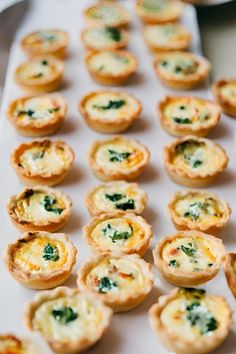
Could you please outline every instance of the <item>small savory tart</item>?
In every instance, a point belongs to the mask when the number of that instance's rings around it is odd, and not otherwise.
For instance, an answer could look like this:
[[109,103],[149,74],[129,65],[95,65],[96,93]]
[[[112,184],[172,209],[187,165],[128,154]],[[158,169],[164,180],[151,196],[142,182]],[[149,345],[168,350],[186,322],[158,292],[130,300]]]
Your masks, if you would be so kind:
[[101,2],[95,5],[89,7],[83,12],[85,20],[89,25],[102,25],[114,27],[119,27],[126,26],[130,23],[131,19],[129,15],[124,8],[119,5],[114,3],[110,3],[107,1],[101,1]]
[[215,102],[196,97],[186,96],[166,96],[159,104],[157,108],[161,123],[165,130],[170,134],[176,136],[183,136],[191,134],[197,136],[203,137],[209,134],[212,129],[219,123],[221,115],[221,110],[219,106]]
[[27,304],[24,318],[26,326],[30,331],[38,331],[56,353],[66,353],[70,354],[79,353],[93,346],[102,336],[109,327],[112,314],[112,310],[108,307],[104,305],[99,296],[90,292],[81,292],[77,289],[73,289],[65,287],[58,287],[57,289],[41,292],[36,295],[35,299]]
[[211,69],[211,65],[209,61],[205,58],[200,56],[193,53],[178,51],[180,52],[173,52],[158,54],[153,62],[154,69],[157,75],[163,84],[171,88],[176,89],[191,89],[195,87],[200,85],[207,77]]
[[226,255],[226,259],[224,265],[225,274],[227,281],[229,287],[234,297],[236,298],[236,252],[231,252]]
[[86,56],[86,64],[89,72],[93,79],[99,83],[103,85],[121,85],[125,83],[137,69],[137,61],[133,54],[127,51],[123,50],[105,50],[99,51],[92,52]]
[[11,196],[7,206],[8,213],[14,225],[22,231],[43,231],[54,232],[62,228],[69,218],[72,205],[71,199],[64,194],[55,189],[39,186],[30,188],[26,188],[18,195]]
[[81,38],[82,42],[87,50],[97,51],[100,50],[113,50],[120,49],[126,47],[128,40],[128,34],[125,30],[110,26],[105,26],[97,25],[89,27],[82,31]]
[[236,117],[236,79],[226,79],[222,80],[217,80],[213,86],[213,92],[217,101],[225,113],[230,115],[234,117]]
[[154,276],[151,270],[151,264],[147,263],[137,255],[125,255],[121,253],[103,253],[97,256],[93,256],[79,269],[77,283],[78,287],[81,291],[85,290],[89,290],[99,295],[106,305],[110,306],[115,312],[121,312],[130,310],[138,306],[146,297],[152,289],[154,281]]
[[144,23],[149,24],[162,24],[170,22],[174,22],[179,19],[183,11],[184,6],[181,1],[175,0],[136,0],[136,11],[139,17]]
[[94,187],[86,196],[86,205],[89,212],[92,216],[99,215],[103,213],[113,213],[121,211],[133,212],[136,214],[141,214],[147,204],[148,198],[146,192],[139,188],[138,183],[130,183],[123,181],[114,181]]
[[228,335],[232,325],[232,312],[224,297],[214,295],[206,293],[204,289],[186,289],[175,288],[169,295],[161,296],[156,304],[151,307],[149,311],[149,320],[152,328],[155,333],[171,352],[178,354],[205,354],[211,352],[222,344]]
[[222,264],[225,259],[225,251],[222,240],[211,235],[192,230],[193,231],[179,231],[178,233],[168,236],[163,237],[159,244],[158,243],[153,252],[154,262],[163,277],[171,283],[178,286],[190,287],[202,284],[210,280],[216,276],[220,269]]
[[89,127],[96,131],[104,133],[119,133],[124,131],[128,129],[134,121],[138,118],[140,113],[142,110],[142,105],[140,101],[132,96],[128,94],[123,92],[103,91],[97,91],[95,92],[91,92],[82,98],[79,105],[79,110],[81,114],[84,118]]
[[7,114],[9,119],[17,131],[21,135],[33,137],[38,137],[50,135],[60,128],[65,117],[67,110],[67,105],[63,97],[59,95],[41,95],[43,96],[30,97],[32,96],[23,97],[15,100],[10,103],[8,107]]
[[146,43],[150,49],[154,53],[174,51],[179,51],[187,49],[191,41],[191,35],[186,27],[177,23],[168,23],[166,24],[159,24],[149,25],[145,26],[144,31],[144,38]]
[[217,234],[227,223],[231,213],[231,209],[225,201],[213,193],[206,191],[196,191],[190,190],[188,191],[179,191],[174,194],[168,205],[168,212],[177,230],[195,230],[205,232],[211,234]]
[[34,94],[53,91],[58,88],[61,82],[63,74],[64,68],[63,61],[59,60],[52,56],[46,55],[43,56],[41,55],[21,64],[17,67],[15,71],[14,78],[17,84],[24,90]]
[[66,50],[68,46],[68,34],[64,31],[53,29],[47,29],[45,30],[40,30],[32,32],[22,38],[21,43],[22,48],[29,57],[34,57],[40,55],[44,55],[48,54],[53,55],[60,58],[65,58]]
[[206,138],[201,138],[190,135],[176,140],[164,148],[164,161],[165,167],[171,179],[177,183],[189,187],[204,187],[210,185],[220,173],[224,171],[228,163],[228,157],[225,151],[221,146]]
[[102,214],[91,219],[90,223],[83,228],[84,236],[88,244],[94,253],[113,252],[120,252],[128,254],[136,254],[143,256],[148,248],[150,240],[153,234],[151,226],[142,217],[132,213],[121,212],[117,213],[110,213]]
[[104,181],[121,180],[123,179],[127,181],[132,180],[142,173],[150,158],[150,152],[146,147],[136,140],[129,140],[120,136],[101,141],[95,141],[90,148],[89,157],[89,164],[95,176],[99,179]]
[[20,180],[21,180],[28,185],[43,185],[52,186],[61,182],[69,172],[74,161],[74,153],[71,147],[62,141],[52,141],[48,139],[40,139],[36,140],[33,140],[27,143],[22,143],[12,152],[11,159],[11,164]]
[[8,245],[5,255],[4,260],[8,270],[15,279],[26,287],[43,290],[53,288],[60,285],[65,282],[68,278],[76,261],[77,250],[67,235],[60,233],[50,233],[42,231],[31,231],[24,234],[13,243]]
[[42,354],[33,342],[27,339],[19,338],[12,334],[0,334],[0,354]]

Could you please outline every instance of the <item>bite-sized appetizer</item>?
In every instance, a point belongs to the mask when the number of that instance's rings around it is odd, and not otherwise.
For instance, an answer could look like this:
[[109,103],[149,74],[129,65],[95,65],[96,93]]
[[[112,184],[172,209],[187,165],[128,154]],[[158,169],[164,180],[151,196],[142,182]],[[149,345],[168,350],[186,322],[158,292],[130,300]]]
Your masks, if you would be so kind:
[[134,212],[135,214],[139,214],[143,211],[147,204],[148,198],[146,192],[139,188],[138,183],[130,183],[123,181],[114,181],[112,182],[108,182],[105,184],[100,185],[93,188],[89,191],[86,197],[86,205],[89,212],[92,216],[99,215],[105,213],[112,213],[121,211]]
[[103,335],[109,327],[112,314],[112,310],[108,307],[104,305],[99,296],[90,292],[81,292],[77,289],[73,289],[66,287],[60,287],[50,291],[39,292],[32,301],[27,304],[24,317],[26,326],[29,330],[39,332],[44,339],[51,347],[54,352],[61,353],[66,353],[70,354],[79,353],[93,346]]
[[70,198],[63,193],[55,189],[39,186],[29,188],[25,188],[20,194],[11,196],[7,206],[8,213],[14,225],[22,231],[43,231],[54,232],[62,228],[69,219],[72,205]]
[[126,26],[130,23],[131,19],[129,15],[124,8],[119,5],[116,3],[110,3],[107,1],[101,1],[101,2],[95,5],[89,7],[85,10],[83,14],[86,22],[90,25],[103,25],[115,27],[119,27]]
[[145,26],[144,31],[144,38],[146,43],[152,52],[154,53],[185,50],[188,48],[191,41],[191,35],[186,27],[177,23],[168,23],[166,24],[157,24],[149,25]]
[[234,297],[236,298],[236,252],[234,251],[235,252],[231,252],[226,255],[226,260],[224,266],[225,274],[227,281],[229,287]]
[[224,149],[219,145],[208,139],[191,136],[187,136],[176,140],[164,148],[164,161],[165,167],[171,179],[177,183],[190,187],[204,187],[209,185],[226,169],[228,162],[228,157]]
[[154,282],[154,276],[151,270],[151,265],[136,255],[125,255],[121,253],[103,253],[97,256],[93,256],[79,269],[77,282],[78,286],[81,291],[86,290],[91,291],[99,295],[106,305],[110,306],[115,312],[128,311],[138,306],[147,296],[151,290]]
[[181,1],[175,0],[136,0],[136,11],[139,17],[144,23],[151,24],[161,24],[170,22],[174,22],[178,20],[182,14],[184,6]]
[[45,30],[40,30],[32,32],[23,37],[21,41],[21,46],[25,53],[30,57],[34,57],[40,55],[44,55],[49,54],[55,56],[59,58],[65,58],[66,50],[68,46],[68,36],[67,32],[55,29],[43,29]]
[[34,289],[40,289],[40,290],[53,288],[62,284],[67,280],[71,273],[73,267],[76,261],[77,250],[67,235],[60,233],[50,233],[42,231],[31,231],[24,234],[13,243],[9,244],[5,253],[4,260],[8,270],[14,278],[24,286]]
[[71,147],[62,141],[54,141],[47,139],[37,139],[29,142],[20,144],[11,154],[11,162],[12,166],[20,180],[28,185],[43,185],[52,186],[61,182],[68,174],[74,162],[74,153]]
[[212,234],[217,234],[227,223],[231,213],[231,209],[227,202],[226,202],[213,193],[206,191],[200,191],[188,190],[186,191],[179,191],[174,194],[168,205],[168,212],[177,230],[196,230]]
[[152,328],[155,333],[168,349],[178,354],[206,354],[211,352],[220,346],[224,342],[228,335],[232,326],[232,312],[224,297],[208,294],[205,290],[199,289],[183,289],[176,288],[168,295],[160,297],[157,303],[152,306],[149,311],[149,320]]
[[9,334],[7,333],[5,334],[0,334],[0,353],[3,354],[42,354],[41,350],[38,347],[34,342],[25,338],[21,338],[17,337],[13,334]]
[[159,102],[157,109],[161,124],[168,133],[175,136],[183,136],[191,134],[197,136],[203,137],[209,134],[212,129],[219,123],[221,115],[221,110],[219,106],[215,102],[196,97],[186,96],[166,96],[163,100]]
[[90,148],[89,157],[89,164],[95,176],[101,180],[105,181],[120,180],[125,179],[123,180],[129,181],[134,179],[142,173],[149,161],[150,157],[150,152],[146,147],[136,140],[129,140],[120,136],[117,136],[106,140],[95,141]]
[[137,68],[137,61],[133,54],[127,51],[123,50],[106,50],[100,51],[92,52],[86,56],[86,64],[89,72],[93,79],[99,83],[103,85],[122,85],[133,75]]
[[214,236],[197,231],[191,230],[193,231],[180,231],[175,234],[163,237],[160,242],[156,246],[153,252],[154,262],[156,266],[164,278],[171,283],[177,286],[191,287],[205,283],[215,277],[218,273],[225,259],[225,250],[222,241]]
[[217,101],[225,113],[231,115],[231,116],[236,117],[236,79],[222,79],[224,80],[219,80],[214,83],[213,88],[213,92]]
[[63,97],[57,94],[52,95],[32,96],[22,97],[11,102],[8,107],[7,114],[9,119],[19,134],[26,136],[34,137],[38,137],[47,136],[52,134],[59,129],[63,122],[67,111],[67,105]]
[[92,251],[96,253],[111,252],[120,252],[128,254],[136,254],[143,256],[148,248],[150,240],[153,234],[151,226],[142,217],[132,213],[121,212],[119,213],[108,213],[100,215],[91,219],[90,223],[83,228],[84,236]]
[[59,87],[61,83],[64,70],[64,66],[63,61],[59,60],[52,56],[46,55],[42,55],[34,58],[19,65],[16,69],[14,74],[14,78],[17,84],[24,90],[30,93],[36,94],[46,92],[50,92],[55,90]]
[[104,133],[119,133],[124,131],[128,129],[139,116],[142,109],[142,105],[140,101],[129,94],[123,92],[105,91],[98,91],[94,92],[91,92],[82,98],[79,104],[79,110],[89,127],[96,131]]
[[120,49],[126,47],[128,40],[128,34],[126,30],[110,26],[95,25],[87,28],[81,32],[81,39],[84,46],[87,50],[91,50],[95,51],[102,50],[113,50]]
[[153,62],[154,69],[158,77],[163,84],[171,88],[176,89],[190,89],[194,88],[202,83],[207,77],[210,71],[211,67],[210,62],[205,58],[200,56],[193,53],[185,52],[168,52],[166,53],[158,54]]

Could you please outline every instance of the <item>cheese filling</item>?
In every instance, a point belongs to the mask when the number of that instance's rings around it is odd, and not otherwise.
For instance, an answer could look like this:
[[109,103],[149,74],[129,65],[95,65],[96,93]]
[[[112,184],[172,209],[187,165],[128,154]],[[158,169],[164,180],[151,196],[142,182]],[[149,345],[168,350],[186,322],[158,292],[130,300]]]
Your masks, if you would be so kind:
[[214,264],[216,260],[216,256],[212,245],[209,241],[204,239],[201,237],[181,237],[179,236],[172,240],[167,241],[162,251],[162,259],[167,263],[169,267],[173,268],[177,268],[186,272],[198,272],[206,270],[211,268]]
[[163,325],[169,332],[185,340],[192,340],[197,339],[203,336],[211,336],[222,327],[228,316],[228,311],[222,298],[205,294],[205,290],[185,289],[181,289],[177,298],[168,303],[161,312],[160,319]]
[[99,331],[103,326],[104,320],[103,309],[94,301],[83,293],[68,297],[61,297],[51,300],[46,301],[39,306],[35,312],[33,322],[34,329],[39,331],[49,339],[61,342],[66,342],[69,340],[90,339],[96,337]]
[[57,240],[46,237],[36,237],[27,241],[22,240],[22,241],[15,251],[13,255],[13,260],[17,267],[24,271],[28,271],[32,273],[50,273],[53,269],[53,271],[60,270],[63,265],[67,262],[68,257],[68,253],[64,244]]
[[116,217],[118,218],[113,218],[102,221],[97,224],[92,231],[90,236],[94,241],[98,245],[108,248],[111,250],[119,250],[117,249],[127,250],[131,247],[138,245],[143,242],[145,236],[145,232],[141,226],[137,223],[130,219],[122,217]]
[[178,11],[179,13],[179,8],[178,4],[175,4],[175,2],[168,0],[143,0],[139,6],[139,9],[143,12],[149,17],[153,17],[157,16],[162,18],[170,16],[173,12],[173,14]]
[[107,27],[103,28],[91,28],[86,31],[84,35],[84,40],[93,47],[98,49],[104,46],[108,46],[115,47],[117,43],[121,42],[123,40],[123,36],[122,31],[114,27]]
[[64,35],[58,31],[48,30],[41,31],[43,30],[36,32],[31,34],[25,38],[24,43],[26,45],[30,47],[37,48],[39,48],[43,50],[52,49],[53,47],[57,47],[62,41],[63,44],[64,40]]
[[15,214],[21,219],[27,222],[31,222],[38,221],[44,222],[49,220],[56,221],[65,209],[65,205],[64,201],[55,195],[48,195],[42,191],[36,191],[29,189],[24,196],[17,200],[16,205],[14,209]]
[[90,17],[97,20],[101,21],[106,24],[109,25],[115,24],[117,22],[121,20],[122,20],[123,15],[121,11],[117,8],[112,6],[104,5],[98,5],[100,6],[95,6],[88,11],[87,14]]
[[35,59],[22,66],[19,75],[21,79],[28,80],[32,81],[42,79],[44,80],[45,78],[49,79],[53,77],[56,69],[55,66],[46,59],[44,61],[43,59],[37,60]]
[[224,85],[223,85],[220,90],[221,95],[233,105],[236,105],[236,83],[229,83]]
[[175,54],[171,55],[166,55],[166,57],[162,57],[162,58],[158,64],[159,68],[163,73],[163,74],[170,73],[175,76],[177,77],[181,77],[190,76],[196,73],[199,67],[199,65],[197,61],[196,61],[191,57],[184,55],[178,54]]
[[179,170],[187,171],[191,171],[192,173],[201,174],[210,174],[215,172],[221,167],[222,163],[222,156],[217,153],[213,147],[207,146],[205,142],[201,141],[201,142],[194,140],[188,140],[179,144],[175,147],[175,151],[172,158],[172,163],[177,166]]
[[127,95],[112,93],[100,93],[95,95],[88,99],[85,105],[85,108],[91,118],[111,121],[115,121],[119,119],[126,119],[130,117],[134,112],[138,110],[138,105],[135,99]]
[[147,26],[145,30],[145,34],[149,42],[153,45],[170,47],[172,43],[173,44],[177,44],[178,42],[182,43],[181,42],[186,39],[187,32],[181,27],[176,24],[167,24],[163,25],[157,25]]
[[145,286],[145,277],[139,265],[138,264],[127,259],[117,258],[111,258],[105,260],[101,262],[92,269],[87,275],[86,279],[86,283],[100,294],[106,294],[117,296],[128,296],[134,294],[138,294],[143,291],[143,287]]
[[109,74],[118,75],[122,74],[132,66],[132,63],[129,57],[122,53],[116,53],[107,51],[103,51],[93,55],[89,60],[89,66],[94,70],[99,73],[104,74]]

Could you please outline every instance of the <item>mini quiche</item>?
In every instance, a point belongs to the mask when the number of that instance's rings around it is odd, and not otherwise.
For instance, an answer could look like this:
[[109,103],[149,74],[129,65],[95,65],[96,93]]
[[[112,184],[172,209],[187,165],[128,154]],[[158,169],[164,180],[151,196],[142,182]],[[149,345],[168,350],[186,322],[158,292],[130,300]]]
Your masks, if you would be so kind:
[[96,177],[104,181],[121,180],[123,179],[127,181],[132,180],[141,174],[148,163],[150,158],[150,152],[146,147],[136,140],[129,140],[120,136],[101,141],[95,141],[90,148],[89,157],[89,164]]
[[64,194],[55,189],[39,186],[30,188],[26,188],[18,195],[11,196],[7,206],[8,213],[14,225],[22,231],[43,231],[54,232],[62,228],[69,219],[72,205],[71,199]]
[[97,92],[92,92],[83,97],[79,105],[79,110],[81,114],[84,118],[89,127],[96,131],[104,133],[119,133],[124,131],[128,129],[139,116],[139,115],[142,110],[142,105],[140,101],[132,96],[128,94],[123,92],[103,91],[95,91]]
[[163,237],[159,244],[154,248],[153,255],[155,264],[164,278],[174,285],[188,287],[200,285],[210,280],[216,276],[220,269],[222,264],[225,259],[225,252],[223,244],[219,238],[197,231],[191,230],[193,231],[179,231],[178,233],[168,236]]
[[72,289],[65,287],[58,287],[57,289],[41,292],[36,295],[35,299],[27,304],[24,317],[26,326],[29,330],[39,332],[51,347],[54,352],[61,353],[66,353],[70,354],[79,353],[91,347],[99,340],[109,327],[112,314],[112,310],[108,307],[104,305],[99,296],[90,292],[81,292],[77,289]]
[[149,320],[152,328],[155,333],[171,352],[178,354],[203,354],[210,353],[221,345],[228,335],[232,326],[232,312],[224,297],[209,294],[201,289],[186,289],[175,288],[170,294],[160,297],[157,303],[152,306],[149,311]]
[[158,54],[153,62],[154,69],[157,75],[163,84],[171,88],[176,89],[191,89],[195,87],[200,85],[207,77],[211,69],[211,65],[209,61],[205,58],[192,53],[178,51],[180,52],[173,52]]
[[181,1],[175,0],[136,0],[136,11],[139,17],[144,23],[149,24],[160,24],[177,21],[180,17],[183,11],[184,6]]
[[92,52],[86,56],[86,64],[89,72],[93,79],[99,83],[103,85],[122,85],[133,75],[137,68],[137,61],[133,54],[127,51],[123,50],[105,50],[99,51]]
[[61,233],[50,233],[42,231],[26,232],[13,243],[8,245],[4,259],[8,270],[15,279],[23,285],[30,288],[43,290],[53,288],[60,285],[66,281],[70,275],[73,267],[76,261],[77,250],[67,236]]
[[84,236],[92,251],[96,253],[109,252],[120,252],[128,254],[136,254],[143,256],[147,250],[153,233],[151,227],[143,218],[132,213],[118,212],[120,213],[110,213],[102,214],[91,219],[90,223],[83,228]]
[[0,353],[3,354],[41,354],[41,352],[31,340],[19,338],[12,334],[0,334]]
[[30,57],[34,57],[40,55],[44,55],[48,54],[53,55],[60,58],[65,58],[66,50],[68,46],[68,34],[63,31],[55,29],[47,29],[45,30],[40,30],[32,32],[23,37],[21,41],[21,46],[25,53]]
[[64,69],[63,61],[59,60],[52,56],[46,55],[41,55],[21,64],[17,67],[15,71],[14,78],[17,84],[24,90],[34,94],[53,91],[57,89],[61,83],[62,78]]
[[165,167],[171,179],[177,183],[189,187],[204,187],[210,185],[220,173],[224,171],[228,163],[228,157],[224,149],[219,145],[208,139],[196,137],[191,135],[176,140],[164,148],[164,161]]
[[61,182],[68,174],[74,162],[74,153],[71,147],[62,141],[52,141],[48,139],[39,139],[37,140],[33,140],[29,142],[20,144],[12,153],[11,158],[11,162],[12,166],[20,180],[21,180],[28,185],[45,185],[52,186]]
[[203,137],[209,134],[212,129],[219,123],[221,115],[221,110],[219,106],[215,102],[208,100],[202,99],[197,97],[183,96],[166,96],[158,105],[157,109],[160,119],[160,121],[164,129],[170,134],[176,136],[183,136],[191,134],[197,136]]
[[79,269],[77,283],[80,290],[89,290],[99,295],[106,305],[110,306],[115,312],[121,312],[130,310],[141,304],[152,289],[154,281],[154,277],[151,269],[151,265],[136,255],[126,255],[119,253],[104,253],[92,257]]
[[113,213],[121,211],[132,212],[136,214],[141,214],[147,204],[148,198],[146,192],[139,188],[138,183],[130,183],[123,181],[115,181],[113,182],[108,182],[104,184],[97,186],[90,190],[86,197],[86,205],[89,212],[92,216],[99,215],[103,213]]
[[230,115],[234,117],[236,117],[236,79],[226,79],[222,80],[218,80],[213,86],[213,92],[217,101],[225,113]]
[[236,252],[234,251],[235,252],[231,252],[226,255],[226,260],[224,266],[225,274],[228,285],[234,297],[236,298]]
[[26,136],[35,137],[40,137],[50,135],[60,128],[65,117],[67,110],[67,105],[63,97],[59,95],[43,95],[41,96],[31,97],[31,96],[19,98],[11,102],[8,107],[7,114],[9,119],[19,134]]
[[191,41],[191,35],[186,27],[177,23],[169,23],[165,24],[159,24],[149,25],[145,26],[144,31],[144,38],[146,43],[150,49],[154,53],[159,53],[173,51],[178,51],[185,50],[188,48]]
[[168,205],[168,212],[177,230],[195,230],[205,232],[211,234],[217,234],[228,222],[231,212],[229,205],[223,200],[213,193],[205,191],[190,191],[179,191],[174,194]]
[[101,1],[101,2],[95,5],[89,7],[85,10],[83,14],[86,22],[90,25],[102,25],[114,27],[119,27],[126,26],[130,23],[131,19],[129,15],[124,8],[119,5],[114,3],[110,3],[107,1]]
[[110,26],[105,26],[98,25],[89,27],[82,31],[81,35],[81,39],[84,46],[87,50],[97,51],[100,50],[113,50],[120,49],[126,47],[128,40],[128,34],[125,30]]

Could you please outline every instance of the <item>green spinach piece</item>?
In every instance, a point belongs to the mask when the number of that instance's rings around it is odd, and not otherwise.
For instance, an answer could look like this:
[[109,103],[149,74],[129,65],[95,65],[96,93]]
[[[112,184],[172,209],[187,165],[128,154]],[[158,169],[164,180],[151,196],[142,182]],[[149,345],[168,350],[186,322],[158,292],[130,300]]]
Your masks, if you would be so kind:
[[49,242],[44,248],[43,253],[43,259],[47,261],[54,261],[54,262],[58,260],[59,260],[60,256],[59,258],[59,251],[57,247],[56,246],[52,246]]
[[99,293],[106,293],[113,289],[115,287],[117,287],[117,283],[115,282],[111,279],[107,277],[102,277],[100,280],[100,282],[98,288]]
[[108,149],[109,154],[111,155],[110,157],[110,161],[113,162],[121,162],[127,159],[128,159],[128,157],[133,153],[127,152],[121,152],[121,153],[111,149]]
[[94,105],[93,104],[93,108],[99,109],[101,110],[118,109],[124,105],[126,104],[125,100],[109,100],[108,104],[104,106]]
[[195,245],[193,243],[189,243],[186,245],[181,245],[181,247],[180,247],[183,252],[188,256],[190,257],[194,257],[196,253],[197,250]]
[[52,196],[46,195],[43,200],[42,203],[42,205],[46,211],[55,213],[56,215],[60,215],[64,209],[62,208],[56,208],[52,206],[57,202],[56,198]]
[[128,231],[121,231],[116,229],[111,226],[111,224],[109,224],[102,230],[105,236],[109,237],[112,241],[114,243],[117,241],[121,240],[125,240],[129,239],[132,235],[133,233],[133,229],[132,225],[129,225],[130,230]]
[[120,210],[124,210],[124,211],[128,209],[133,210],[135,209],[135,203],[134,199],[131,198],[129,199],[125,202],[121,203],[117,203],[115,206],[116,208]]
[[205,202],[204,203],[200,202],[196,202],[191,204],[190,203],[188,211],[184,213],[184,217],[189,217],[192,221],[196,221],[199,217],[201,215],[201,211],[202,211],[207,214],[208,214],[208,210],[209,204]]
[[115,194],[105,194],[106,199],[111,200],[109,201],[115,202],[120,200],[125,197],[124,195],[117,193],[113,193]]
[[54,309],[52,311],[52,315],[55,319],[58,322],[62,325],[65,325],[77,319],[78,315],[71,307],[66,307],[66,306],[59,309],[58,310]]
[[175,267],[176,268],[180,266],[179,262],[177,260],[173,259],[172,261],[171,259],[168,265],[172,267]]
[[173,119],[176,123],[181,124],[190,124],[192,123],[191,119],[187,118],[183,118],[175,117]]
[[120,30],[114,27],[106,27],[106,32],[113,41],[119,42],[121,39],[121,34]]
[[218,323],[216,319],[212,316],[208,309],[202,306],[200,302],[196,301],[195,301],[191,303],[192,304],[186,306],[187,315],[186,317],[189,322],[190,322],[191,326],[198,326],[202,335],[205,335],[217,329],[218,327]]

